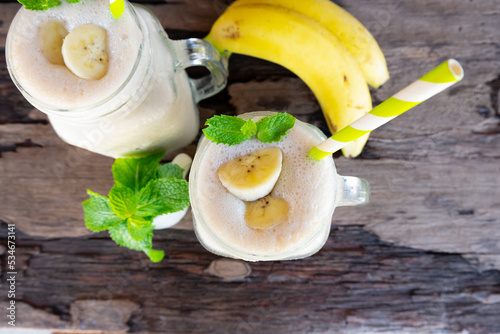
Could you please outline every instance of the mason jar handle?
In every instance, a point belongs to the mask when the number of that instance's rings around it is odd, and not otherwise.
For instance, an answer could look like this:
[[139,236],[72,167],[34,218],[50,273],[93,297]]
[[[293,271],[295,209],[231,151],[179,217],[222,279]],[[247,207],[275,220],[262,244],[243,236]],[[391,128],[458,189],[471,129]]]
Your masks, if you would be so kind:
[[338,181],[340,185],[338,189],[337,200],[336,206],[350,206],[363,205],[369,203],[370,191],[370,186],[367,180],[360,178],[349,176],[342,176],[338,175],[339,180]]
[[193,66],[204,66],[209,70],[210,74],[198,79],[189,78],[193,92],[194,98],[196,102],[214,95],[222,90],[226,86],[227,80],[227,69],[221,56],[215,48],[208,42],[204,40],[196,38],[188,38],[190,39],[172,41],[176,51],[179,62],[178,67],[184,69]]

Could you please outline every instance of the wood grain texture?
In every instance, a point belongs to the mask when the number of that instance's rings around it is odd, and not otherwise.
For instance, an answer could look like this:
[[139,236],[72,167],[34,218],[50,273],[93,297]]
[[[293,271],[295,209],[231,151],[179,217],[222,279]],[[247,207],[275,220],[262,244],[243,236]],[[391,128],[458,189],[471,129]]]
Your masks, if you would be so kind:
[[[500,331],[498,320],[500,291],[500,272],[491,270],[480,272],[457,255],[427,252],[385,243],[359,226],[334,227],[331,236],[321,251],[314,256],[304,260],[248,264],[252,273],[238,280],[228,280],[214,275],[210,268],[218,257],[205,251],[192,232],[167,230],[157,233],[154,243],[155,247],[167,250],[166,260],[154,265],[137,252],[118,247],[103,233],[85,237],[48,239],[28,236],[18,232],[17,254],[18,258],[18,300],[22,302],[18,315],[18,326],[33,324],[30,313],[24,311],[30,307],[45,316],[45,322],[36,322],[39,328],[114,330],[121,328],[133,333],[401,333],[496,333]],[[1,236],[6,236],[6,226],[1,225]]]
[[[301,261],[238,264],[233,268],[203,249],[193,236],[190,212],[176,230],[155,231],[155,248],[166,250],[166,259],[159,264],[150,263],[143,254],[118,247],[104,233],[92,234],[84,227],[81,206],[87,188],[105,195],[112,186],[111,159],[72,147],[58,139],[45,116],[27,103],[9,78],[3,51],[0,55],[0,221],[15,224],[18,232],[19,290],[19,324],[41,328],[58,328],[62,333],[78,330],[174,333],[423,333],[499,333],[500,305],[500,41],[500,7],[497,0],[337,1],[370,29],[385,53],[392,78],[381,89],[370,91],[376,105],[448,58],[457,58],[465,68],[465,80],[372,133],[361,157],[351,160],[335,155],[338,173],[366,178],[372,186],[371,204],[360,208],[336,208],[331,235],[321,252]],[[230,60],[229,86],[219,94],[199,103],[201,123],[214,114],[234,115],[253,110],[285,110],[329,133],[313,93],[291,72],[275,64],[234,54]],[[147,6],[156,13],[171,38],[204,37],[229,0],[147,1]],[[6,31],[19,4],[0,3],[0,49],[4,51]],[[194,156],[196,141],[182,151]],[[5,247],[0,247],[3,272],[6,267]],[[1,244],[6,244],[4,223],[1,227]],[[178,152],[170,152],[163,160],[170,161]],[[107,309],[100,317],[91,309]]]

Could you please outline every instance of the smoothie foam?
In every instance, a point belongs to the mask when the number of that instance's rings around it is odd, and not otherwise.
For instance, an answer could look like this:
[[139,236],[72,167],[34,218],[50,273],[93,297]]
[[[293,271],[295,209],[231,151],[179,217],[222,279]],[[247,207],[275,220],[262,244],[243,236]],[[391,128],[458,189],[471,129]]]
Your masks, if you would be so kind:
[[[119,20],[113,19],[109,9],[109,1],[97,0],[82,0],[77,4],[73,4],[66,1],[61,1],[61,5],[45,11],[33,11],[22,8],[18,13],[15,19],[16,31],[9,34],[9,40],[10,65],[15,73],[18,81],[31,96],[59,109],[66,109],[92,105],[104,99],[119,88],[130,74],[135,64],[142,39],[142,34],[130,12],[126,10]],[[50,63],[41,52],[39,39],[39,27],[46,21],[57,21],[63,24],[69,32],[79,26],[90,23],[96,24],[107,29],[109,62],[108,72],[101,80],[87,80],[79,78],[63,65],[55,65]]]
[[[203,219],[217,237],[237,249],[262,254],[273,254],[291,249],[302,240],[311,238],[325,222],[331,220],[333,203],[335,199],[336,177],[334,164],[326,159],[319,161],[314,161],[308,157],[309,149],[320,142],[319,138],[314,138],[302,128],[306,124],[297,122],[293,129],[278,143],[266,144],[254,139],[232,146],[210,144],[204,153],[198,169],[196,195],[198,201],[199,211],[203,213]],[[223,163],[232,159],[249,153],[255,150],[270,146],[279,147],[283,153],[283,167],[278,181],[272,192],[274,196],[284,198],[288,203],[290,207],[288,218],[284,223],[266,230],[253,229],[247,226],[244,220],[245,208],[245,203],[232,195],[224,188],[217,176],[217,169]]]

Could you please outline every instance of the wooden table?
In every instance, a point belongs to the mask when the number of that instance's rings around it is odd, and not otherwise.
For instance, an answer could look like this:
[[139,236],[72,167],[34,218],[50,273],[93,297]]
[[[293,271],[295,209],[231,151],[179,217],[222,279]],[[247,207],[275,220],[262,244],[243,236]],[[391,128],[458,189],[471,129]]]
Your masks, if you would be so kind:
[[[200,245],[190,227],[190,213],[178,228],[155,232],[155,248],[165,250],[167,256],[160,264],[151,263],[144,254],[116,246],[106,232],[93,234],[84,227],[81,203],[87,197],[86,188],[105,194],[112,186],[111,159],[66,145],[54,133],[45,116],[27,103],[12,83],[1,52],[0,75],[0,202],[2,279],[0,302],[2,313],[0,327],[10,328],[3,313],[8,305],[7,224],[16,224],[16,327],[52,328],[54,333],[86,332],[190,333],[500,333],[500,114],[499,107],[500,73],[500,3],[496,0],[379,0],[338,1],[369,28],[379,42],[387,58],[391,79],[383,88],[371,91],[374,104],[381,102],[451,56],[464,64],[465,80],[374,132],[361,157],[352,160],[336,157],[338,173],[366,178],[372,184],[371,204],[358,208],[339,208],[334,215],[331,235],[323,249],[311,258],[295,261],[248,263],[224,259],[209,253]],[[229,86],[221,93],[199,104],[202,121],[215,114],[237,114],[253,110],[284,110],[327,131],[326,124],[313,94],[295,75],[277,65],[235,54],[230,61]],[[226,0],[157,1],[148,3],[172,38],[204,37],[227,4]],[[18,8],[18,3],[0,3],[0,46],[3,52],[8,26]],[[193,156],[195,143],[182,150]],[[177,152],[170,152],[164,160],[169,161]]]

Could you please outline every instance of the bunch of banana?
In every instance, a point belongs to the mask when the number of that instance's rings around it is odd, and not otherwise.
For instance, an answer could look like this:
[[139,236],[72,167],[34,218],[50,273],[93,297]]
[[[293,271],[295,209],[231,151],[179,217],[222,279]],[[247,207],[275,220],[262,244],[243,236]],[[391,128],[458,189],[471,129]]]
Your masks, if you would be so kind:
[[[328,0],[237,0],[224,12],[214,24],[210,33],[205,39],[212,43],[220,52],[233,52],[260,58],[277,63],[291,70],[307,84],[315,95],[321,107],[330,129],[334,133],[351,123],[371,110],[371,100],[367,83],[378,89],[389,77],[384,56],[375,40],[362,24],[347,12]],[[349,158],[359,155],[368,138],[368,133],[343,149],[343,154]]]

